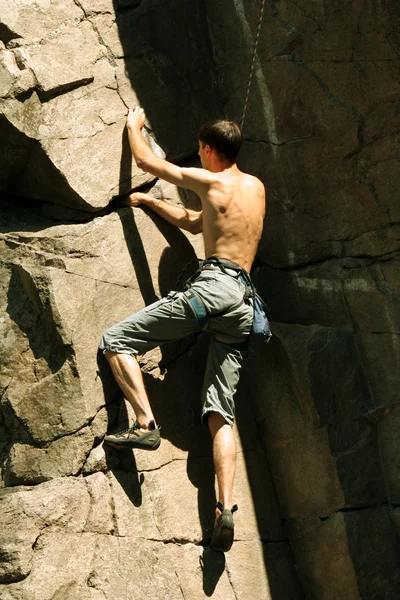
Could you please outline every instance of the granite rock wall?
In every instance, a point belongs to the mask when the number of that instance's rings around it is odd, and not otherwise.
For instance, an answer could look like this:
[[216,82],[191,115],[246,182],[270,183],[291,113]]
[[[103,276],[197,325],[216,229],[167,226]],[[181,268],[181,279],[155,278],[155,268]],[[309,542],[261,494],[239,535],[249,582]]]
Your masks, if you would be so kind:
[[140,187],[169,202],[198,207],[197,199],[136,169],[123,128],[128,107],[140,101],[147,114],[146,138],[158,154],[193,164],[198,126],[207,119],[225,115],[240,121],[261,1],[223,0],[95,0],[0,0],[0,305],[0,459],[0,598],[7,600],[129,600],[140,597],[193,600],[209,597],[221,600],[397,600],[400,593],[400,504],[398,442],[400,205],[398,201],[400,10],[395,0],[266,1],[239,165],[263,179],[268,192],[268,213],[253,276],[271,308],[274,337],[268,346],[260,345],[246,364],[237,400],[238,463],[234,494],[238,506],[234,548],[225,557],[209,550],[215,495],[210,439],[199,423],[199,394],[207,347],[206,335],[172,344],[143,356],[140,362],[164,441],[158,453],[117,452],[102,445],[103,433],[128,425],[133,418],[96,346],[103,329],[173,289],[186,262],[204,254],[200,237],[184,234],[144,209],[115,209],[112,197]]

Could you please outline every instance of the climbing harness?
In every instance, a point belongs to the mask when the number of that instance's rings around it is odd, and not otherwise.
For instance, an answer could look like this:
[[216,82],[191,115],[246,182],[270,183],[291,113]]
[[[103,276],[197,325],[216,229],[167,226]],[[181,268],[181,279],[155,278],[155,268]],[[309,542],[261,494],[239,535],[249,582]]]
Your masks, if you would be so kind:
[[[251,337],[261,339],[267,343],[272,336],[268,316],[269,310],[267,305],[257,292],[253,283],[248,273],[239,265],[231,261],[214,256],[212,256],[204,260],[193,259],[181,274],[180,279],[183,274],[194,261],[198,261],[198,268],[192,276],[185,282],[185,295],[195,315],[204,330],[207,326],[209,317],[201,297],[190,287],[203,270],[219,268],[224,273],[230,276],[234,276],[245,285],[245,291],[241,303],[247,302],[252,298],[254,313],[251,331]],[[232,275],[232,270],[237,275]]]
[[261,5],[259,18],[257,30],[254,45],[248,82],[243,110],[241,122],[241,128],[243,131],[243,128],[249,96],[252,80],[257,50],[261,28],[263,17],[264,10],[265,0],[261,0]]

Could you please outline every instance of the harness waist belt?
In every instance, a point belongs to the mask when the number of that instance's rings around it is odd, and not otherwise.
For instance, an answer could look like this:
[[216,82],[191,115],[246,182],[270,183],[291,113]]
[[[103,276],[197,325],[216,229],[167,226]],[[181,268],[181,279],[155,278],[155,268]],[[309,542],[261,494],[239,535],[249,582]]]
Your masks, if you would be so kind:
[[224,273],[234,277],[234,275],[228,271],[233,270],[236,275],[242,282],[242,283],[252,285],[251,279],[249,275],[246,270],[236,263],[227,259],[223,259],[215,256],[213,256],[203,261],[201,268],[201,270],[209,268],[220,268]]

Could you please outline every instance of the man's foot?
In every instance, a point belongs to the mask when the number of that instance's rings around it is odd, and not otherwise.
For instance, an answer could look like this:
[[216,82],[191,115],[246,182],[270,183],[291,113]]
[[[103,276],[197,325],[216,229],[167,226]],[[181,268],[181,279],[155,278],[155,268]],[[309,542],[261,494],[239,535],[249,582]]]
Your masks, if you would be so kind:
[[218,501],[217,508],[221,514],[216,520],[213,535],[210,544],[211,549],[218,551],[225,552],[229,551],[233,543],[234,535],[234,526],[232,514],[239,508],[235,505],[230,509],[224,509],[223,505]]
[[161,442],[160,434],[160,430],[152,420],[149,425],[149,430],[142,430],[140,425],[137,420],[132,427],[121,432],[111,435],[106,435],[104,441],[110,446],[114,448],[136,448],[150,450],[155,450],[159,447]]

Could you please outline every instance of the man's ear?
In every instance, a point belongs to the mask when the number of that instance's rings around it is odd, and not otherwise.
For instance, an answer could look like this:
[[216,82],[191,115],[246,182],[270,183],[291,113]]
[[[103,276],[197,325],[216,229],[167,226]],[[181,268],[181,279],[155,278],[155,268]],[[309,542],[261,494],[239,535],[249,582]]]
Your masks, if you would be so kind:
[[205,149],[206,150],[206,154],[210,154],[212,151],[213,150],[210,145],[206,144]]

